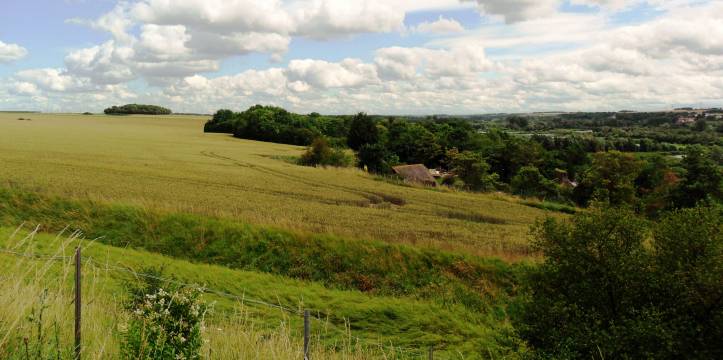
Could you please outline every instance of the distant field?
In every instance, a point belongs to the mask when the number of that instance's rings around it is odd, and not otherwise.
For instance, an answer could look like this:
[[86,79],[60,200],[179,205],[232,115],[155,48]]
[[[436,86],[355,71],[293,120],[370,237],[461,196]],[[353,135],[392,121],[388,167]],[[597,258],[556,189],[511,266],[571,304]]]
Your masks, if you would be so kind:
[[493,255],[508,259],[516,259],[527,255],[528,227],[536,219],[545,215],[545,211],[518,203],[516,199],[503,196],[432,190],[391,184],[355,169],[321,169],[296,166],[279,158],[299,155],[303,149],[298,147],[236,139],[224,134],[204,134],[201,127],[208,117],[196,116],[117,116],[62,114],[24,114],[0,113],[0,184],[66,197],[124,203],[162,210],[189,212],[240,220],[249,223],[317,233],[328,233],[347,237],[398,242],[477,255]]

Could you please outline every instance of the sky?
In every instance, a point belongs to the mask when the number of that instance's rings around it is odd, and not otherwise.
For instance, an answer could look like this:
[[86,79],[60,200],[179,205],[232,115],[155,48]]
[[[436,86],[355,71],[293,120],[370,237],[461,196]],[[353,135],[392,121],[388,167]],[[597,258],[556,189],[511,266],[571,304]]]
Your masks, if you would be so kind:
[[682,106],[723,107],[723,0],[239,0],[2,0],[0,7],[0,110],[31,110],[51,112],[98,112],[109,106],[130,103],[147,103],[168,106],[176,112],[211,113],[220,108],[242,110],[255,104],[276,105],[298,113],[350,114],[362,111],[374,114],[469,114],[550,111],[664,110]]

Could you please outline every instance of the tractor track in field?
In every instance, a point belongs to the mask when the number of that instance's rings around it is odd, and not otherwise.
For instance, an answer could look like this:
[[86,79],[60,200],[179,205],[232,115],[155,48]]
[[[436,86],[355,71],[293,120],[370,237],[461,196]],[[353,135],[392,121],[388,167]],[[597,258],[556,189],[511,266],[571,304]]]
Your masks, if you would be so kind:
[[250,168],[268,175],[274,176],[315,188],[334,190],[342,191],[360,196],[368,200],[373,201],[380,198],[387,202],[400,206],[405,205],[405,200],[400,198],[399,200],[391,199],[392,197],[386,194],[361,190],[340,185],[334,185],[326,183],[318,183],[305,179],[302,177],[290,175],[281,171],[270,168],[265,166],[252,164],[211,152],[201,151],[202,155],[215,159],[229,162],[240,167]]

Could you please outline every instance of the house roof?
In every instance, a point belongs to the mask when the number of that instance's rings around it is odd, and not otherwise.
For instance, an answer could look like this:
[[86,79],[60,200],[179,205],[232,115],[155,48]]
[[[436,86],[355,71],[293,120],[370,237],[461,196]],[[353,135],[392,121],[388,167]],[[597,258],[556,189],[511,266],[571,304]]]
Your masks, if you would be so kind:
[[415,182],[425,184],[436,184],[434,177],[430,173],[429,169],[422,164],[413,164],[411,165],[403,165],[392,167],[393,171],[397,174],[401,176],[407,181],[411,182]]

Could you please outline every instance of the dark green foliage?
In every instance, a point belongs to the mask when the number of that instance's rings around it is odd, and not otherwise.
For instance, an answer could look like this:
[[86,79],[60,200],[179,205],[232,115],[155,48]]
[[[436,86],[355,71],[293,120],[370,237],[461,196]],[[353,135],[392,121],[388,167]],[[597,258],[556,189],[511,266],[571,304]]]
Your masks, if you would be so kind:
[[723,171],[714,158],[715,153],[701,146],[691,146],[686,149],[684,157],[681,165],[684,170],[684,173],[678,186],[673,192],[672,198],[674,207],[691,207],[700,201],[709,198],[716,201],[723,201]]
[[115,115],[121,115],[134,114],[157,115],[167,115],[172,113],[171,110],[163,107],[154,105],[136,104],[129,104],[121,106],[112,106],[104,110],[104,114]]
[[338,117],[322,116],[315,113],[308,115],[293,114],[279,107],[255,105],[245,111],[238,113],[227,110],[218,110],[214,116],[204,127],[204,132],[214,132],[233,133],[235,137],[255,140],[307,146],[311,144],[314,139],[324,135],[333,143],[338,143],[340,138],[345,139],[348,129],[348,119],[344,117]]
[[312,144],[300,158],[300,164],[308,166],[322,166],[345,167],[349,167],[353,165],[354,160],[351,156],[347,155],[344,149],[336,148],[332,148],[324,137],[320,137],[315,139]]
[[529,119],[525,117],[521,116],[511,116],[506,119],[510,128],[515,129],[526,129],[529,125]]
[[436,141],[434,134],[422,125],[403,121],[395,121],[389,125],[388,132],[387,148],[396,154],[402,163],[412,164],[419,163],[432,167],[438,164],[443,154],[440,146]]
[[489,166],[479,153],[468,151],[458,152],[453,149],[448,152],[447,156],[450,160],[451,168],[454,173],[464,182],[464,186],[471,190],[484,191],[489,191],[493,190],[499,185],[497,174],[489,173]]
[[349,132],[347,136],[347,143],[350,148],[354,150],[359,150],[363,145],[379,143],[379,132],[375,123],[366,113],[358,113],[353,119],[350,125]]
[[627,208],[597,208],[575,215],[571,221],[548,219],[534,226],[534,246],[545,254],[545,262],[531,272],[525,283],[528,291],[513,319],[520,334],[532,347],[539,358],[571,359],[582,358],[607,359],[638,359],[642,358],[671,359],[687,358],[698,359],[719,358],[723,353],[723,343],[715,339],[721,339],[721,298],[723,294],[721,208],[715,206],[689,209],[669,214],[658,224],[653,224],[652,250],[646,243],[650,233],[650,225]]
[[381,143],[376,143],[374,144],[366,144],[362,146],[357,153],[358,162],[358,166],[362,168],[366,167],[368,171],[381,174],[387,174],[392,172],[392,166],[399,164],[399,158],[391,152]]
[[644,212],[649,216],[654,217],[661,211],[671,208],[670,199],[672,190],[677,186],[679,179],[669,162],[665,157],[656,155],[649,158],[644,162],[639,175],[635,180],[635,186],[637,189],[637,195],[641,200]]
[[654,230],[654,274],[658,283],[656,293],[661,294],[656,298],[670,323],[665,325],[676,334],[670,343],[676,358],[710,359],[723,357],[723,307],[723,207],[709,206],[674,211],[665,216]]
[[631,155],[614,151],[593,154],[593,159],[591,167],[583,174],[581,182],[574,192],[574,196],[577,203],[581,205],[586,205],[593,199],[609,203],[613,205],[632,204],[636,203],[636,191],[634,182],[641,170],[641,162]]
[[232,133],[234,124],[235,114],[231,110],[225,109],[221,109],[214,114],[212,119],[207,122],[204,126],[204,132]]
[[514,194],[530,197],[547,198],[559,198],[559,190],[557,185],[552,181],[545,178],[535,166],[523,166],[512,179],[511,184],[512,190]]

